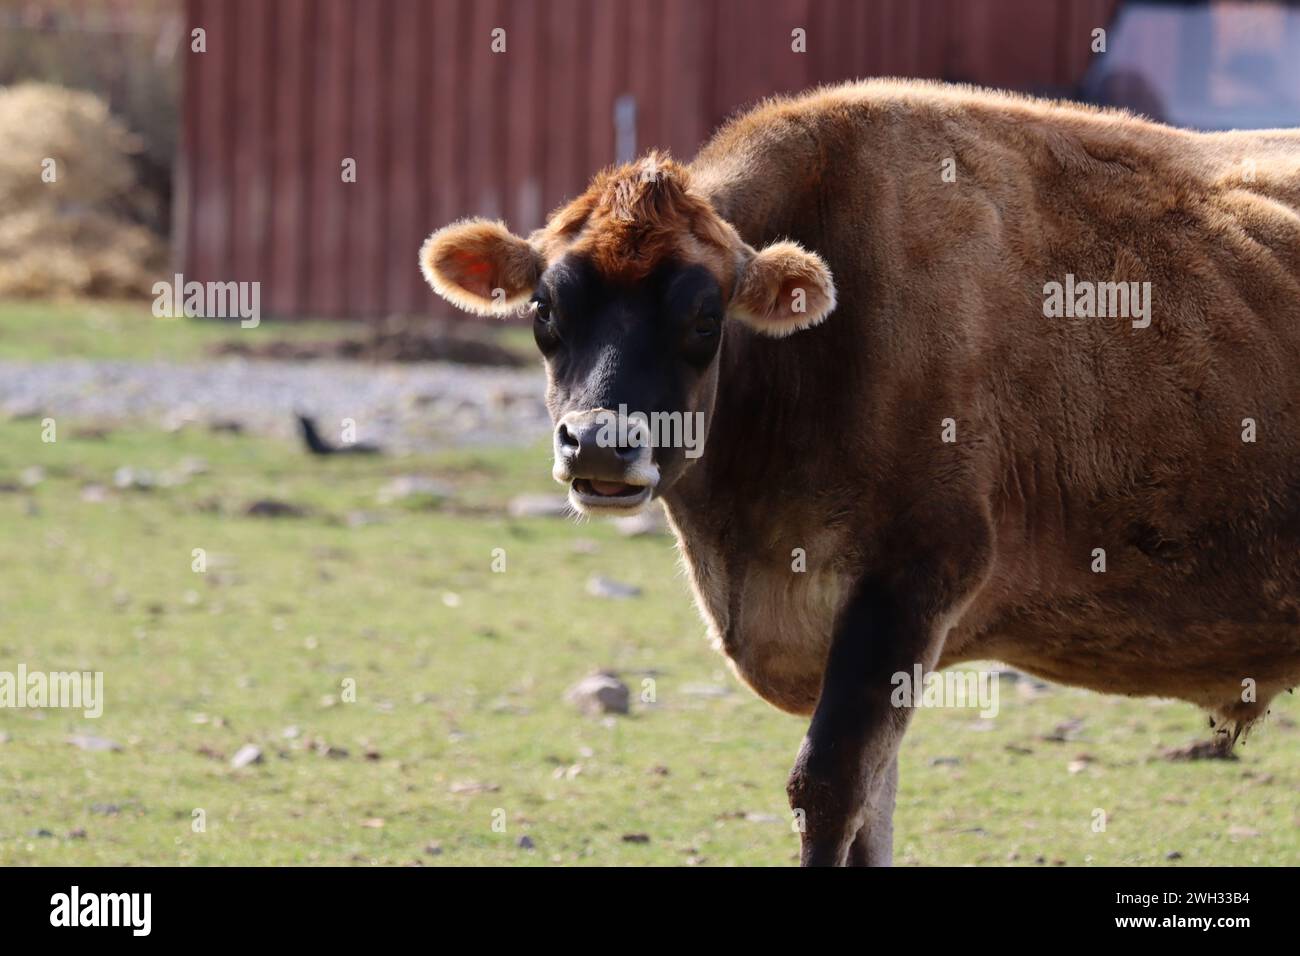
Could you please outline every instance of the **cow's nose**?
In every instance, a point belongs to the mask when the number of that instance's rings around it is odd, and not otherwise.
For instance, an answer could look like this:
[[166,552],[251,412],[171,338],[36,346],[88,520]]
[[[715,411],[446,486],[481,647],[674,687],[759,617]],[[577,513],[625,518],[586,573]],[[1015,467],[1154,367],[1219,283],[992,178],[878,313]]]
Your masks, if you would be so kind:
[[625,480],[629,468],[650,452],[639,440],[635,423],[620,429],[613,413],[596,410],[587,412],[572,412],[565,415],[556,427],[554,442],[557,464],[563,465],[569,476],[611,481]]

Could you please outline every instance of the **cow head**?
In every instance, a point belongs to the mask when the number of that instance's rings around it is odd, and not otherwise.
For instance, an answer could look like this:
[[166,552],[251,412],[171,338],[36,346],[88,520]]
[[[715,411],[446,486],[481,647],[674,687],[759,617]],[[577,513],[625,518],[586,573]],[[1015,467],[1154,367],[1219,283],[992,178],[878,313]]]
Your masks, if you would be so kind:
[[476,218],[452,224],[430,236],[421,250],[421,269],[434,290],[456,306],[481,315],[503,315],[527,309],[548,372],[547,404],[554,423],[554,478],[568,486],[572,506],[585,513],[630,514],[666,491],[702,452],[716,396],[721,342],[734,322],[764,335],[781,337],[818,323],[835,307],[833,278],[821,258],[788,240],[753,250],[690,184],[688,169],[654,152],[643,159],[599,174],[582,196],[552,214],[545,227],[526,239],[513,235],[500,223]]

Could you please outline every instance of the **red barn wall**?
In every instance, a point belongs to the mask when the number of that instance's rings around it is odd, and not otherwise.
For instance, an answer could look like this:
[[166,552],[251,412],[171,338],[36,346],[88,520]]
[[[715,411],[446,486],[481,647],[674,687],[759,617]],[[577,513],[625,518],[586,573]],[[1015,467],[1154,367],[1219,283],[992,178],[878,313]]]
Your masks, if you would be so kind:
[[[688,159],[711,130],[736,109],[769,94],[855,77],[894,75],[960,80],[1027,90],[1069,91],[1088,63],[1092,29],[1108,24],[1115,0],[544,0],[186,0],[187,30],[206,30],[206,53],[185,52],[183,127],[177,179],[176,255],[186,279],[261,281],[263,311],[272,317],[371,317],[441,310],[419,276],[415,255],[424,237],[440,224],[468,215],[500,216],[521,233],[538,226],[547,211],[579,192],[593,171],[615,160],[614,102],[623,94],[636,98],[636,151],[658,145]],[[806,29],[807,53],[791,52],[791,30]],[[343,158],[356,160],[357,182],[341,181]],[[506,53],[491,52],[492,30],[506,30]]]

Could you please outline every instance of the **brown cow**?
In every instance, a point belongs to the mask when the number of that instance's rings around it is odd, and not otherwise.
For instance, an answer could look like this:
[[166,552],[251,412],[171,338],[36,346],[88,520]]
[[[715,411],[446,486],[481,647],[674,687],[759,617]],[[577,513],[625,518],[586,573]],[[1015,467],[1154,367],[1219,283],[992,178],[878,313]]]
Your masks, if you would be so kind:
[[[478,219],[435,232],[421,253],[431,285],[456,305],[498,314],[531,300],[555,428],[555,473],[580,511],[624,514],[654,496],[665,502],[711,635],[749,685],[779,708],[813,717],[788,786],[793,808],[804,811],[804,864],[889,863],[897,751],[911,712],[891,703],[892,675],[993,658],[1046,678],[1110,693],[1179,697],[1207,708],[1233,738],[1300,675],[1300,131],[1194,134],[1115,112],[930,83],[872,81],[769,102],[723,127],[688,168],[658,155],[604,173],[527,240]],[[647,441],[642,431],[614,440],[604,427],[612,411],[698,413],[708,435],[701,455]]]

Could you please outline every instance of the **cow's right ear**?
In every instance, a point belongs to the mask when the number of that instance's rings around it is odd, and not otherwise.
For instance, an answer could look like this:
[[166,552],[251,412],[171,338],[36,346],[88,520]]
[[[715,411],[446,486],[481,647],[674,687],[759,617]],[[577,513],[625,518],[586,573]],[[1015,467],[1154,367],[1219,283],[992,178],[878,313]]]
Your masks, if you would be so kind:
[[501,222],[478,218],[454,223],[432,234],[421,247],[420,266],[425,278],[438,294],[457,307],[479,315],[505,315],[532,296],[542,271],[542,259],[535,249],[525,240],[511,233]]

